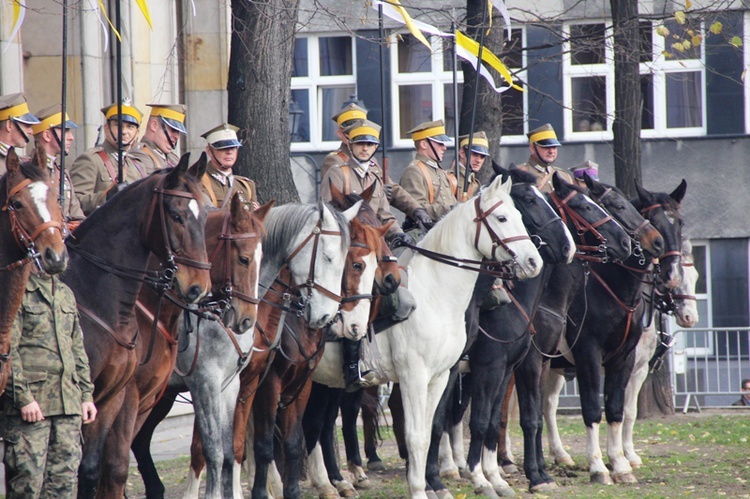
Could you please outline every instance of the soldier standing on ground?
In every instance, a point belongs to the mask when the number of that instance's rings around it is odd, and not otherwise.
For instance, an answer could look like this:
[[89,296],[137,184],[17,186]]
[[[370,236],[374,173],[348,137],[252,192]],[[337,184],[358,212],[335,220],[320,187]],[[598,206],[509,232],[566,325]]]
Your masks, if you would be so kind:
[[573,183],[573,179],[569,173],[563,169],[552,165],[557,158],[558,148],[561,145],[552,126],[548,123],[528,132],[530,156],[526,164],[518,165],[518,168],[533,174],[537,179],[537,186],[539,190],[545,193],[549,193],[553,190],[552,181],[552,177],[555,172],[564,180],[569,183]]
[[143,164],[147,175],[156,170],[177,166],[179,158],[175,152],[180,137],[187,134],[184,124],[186,107],[180,104],[145,104],[151,108],[150,116],[146,124],[146,131],[138,143],[134,145],[130,155]]
[[32,126],[40,123],[39,119],[30,113],[25,97],[22,93],[17,93],[0,96],[0,176],[6,173],[6,159],[9,147],[13,147],[19,149],[16,153],[23,157],[23,150],[29,142],[30,138],[33,133]]

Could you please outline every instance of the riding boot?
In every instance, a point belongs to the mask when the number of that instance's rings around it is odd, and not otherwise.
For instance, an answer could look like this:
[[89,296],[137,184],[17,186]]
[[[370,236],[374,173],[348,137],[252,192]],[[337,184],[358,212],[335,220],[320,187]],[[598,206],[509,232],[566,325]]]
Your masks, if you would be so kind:
[[345,393],[351,393],[355,392],[361,388],[361,381],[363,381],[361,377],[359,362],[360,358],[360,340],[354,341],[345,338],[341,340],[342,346],[344,379],[345,383]]

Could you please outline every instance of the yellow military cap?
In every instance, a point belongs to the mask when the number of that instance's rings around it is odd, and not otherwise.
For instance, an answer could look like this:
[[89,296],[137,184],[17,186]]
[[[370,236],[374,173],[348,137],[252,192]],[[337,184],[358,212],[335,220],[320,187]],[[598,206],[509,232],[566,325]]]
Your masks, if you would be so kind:
[[4,121],[10,119],[29,125],[39,124],[39,119],[30,112],[25,96],[21,93],[14,93],[0,96],[0,121]]
[[555,131],[551,124],[547,123],[526,133],[530,143],[538,145],[542,147],[557,147],[561,145],[557,138]]
[[[473,134],[472,147],[472,152],[482,155],[487,156],[489,155],[489,142],[486,133],[482,131],[478,131]],[[459,137],[459,146],[462,148],[468,147],[469,143],[469,134]]]
[[223,123],[202,134],[201,137],[205,138],[211,147],[215,149],[222,149],[238,147],[242,145],[237,136],[237,132],[239,128],[231,124]]
[[166,125],[183,134],[188,134],[184,125],[186,114],[186,106],[181,104],[145,104],[151,108],[150,116],[155,117],[160,117]]
[[356,120],[366,120],[368,111],[354,103],[350,103],[344,107],[335,115],[330,118],[340,126],[347,126],[349,121]]
[[357,120],[343,129],[344,134],[348,137],[350,143],[364,143],[362,142],[380,144],[379,137],[381,129],[381,126],[369,120]]
[[41,120],[39,124],[32,125],[33,132],[35,135],[51,128],[60,128],[64,121],[65,129],[78,128],[75,122],[71,121],[66,112],[65,120],[62,119],[61,105],[58,103],[40,110],[35,113],[36,117]]
[[446,145],[452,144],[452,140],[446,133],[446,132],[443,120],[439,120],[435,121],[422,123],[407,132],[415,142],[427,138],[433,141]]
[[[131,105],[129,100],[124,100],[121,107],[122,111],[122,121],[134,124],[140,126],[142,118],[142,113],[137,109]],[[108,121],[117,119],[118,107],[117,103],[114,103],[100,109]]]
[[595,180],[599,180],[598,171],[598,164],[588,160],[583,163],[579,165],[569,168],[569,169],[573,174],[576,179],[583,179],[584,174],[588,174],[591,178]]

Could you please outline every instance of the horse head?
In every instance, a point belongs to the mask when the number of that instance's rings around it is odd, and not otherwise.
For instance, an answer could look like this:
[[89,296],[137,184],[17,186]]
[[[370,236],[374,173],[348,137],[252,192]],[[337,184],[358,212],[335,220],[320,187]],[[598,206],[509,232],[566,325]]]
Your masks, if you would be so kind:
[[513,167],[509,170],[505,170],[493,163],[493,168],[498,175],[508,175],[512,180],[511,196],[517,209],[521,214],[523,223],[545,262],[550,264],[571,263],[575,255],[575,244],[569,230],[541,192],[537,189],[535,177],[531,174]]
[[636,242],[638,246],[633,251],[634,256],[641,256],[641,248],[654,257],[661,255],[664,250],[664,240],[659,232],[649,221],[645,219],[619,189],[599,182],[584,173],[584,181],[590,192],[590,197],[601,206],[620,223],[629,234],[632,240]]
[[585,194],[584,189],[564,181],[556,172],[553,176],[553,191],[549,194],[558,211],[575,234],[578,241],[578,249],[584,257],[603,258],[611,258],[617,261],[626,259],[631,253],[631,238],[625,230],[612,216]]
[[670,194],[649,191],[637,183],[635,184],[638,197],[631,202],[636,208],[660,233],[664,241],[661,254],[653,256],[659,257],[659,279],[669,289],[673,289],[678,286],[682,278],[682,272],[680,263],[682,251],[682,233],[683,221],[680,214],[680,204],[686,191],[687,185],[684,178],[679,186]]
[[681,327],[693,327],[699,320],[699,313],[695,294],[697,282],[699,278],[699,274],[695,266],[694,259],[692,253],[692,246],[690,240],[684,240],[682,244],[682,257],[681,261],[682,275],[682,281],[679,286],[672,291],[675,304],[675,309],[674,314],[677,324]]
[[541,256],[527,234],[519,211],[515,207],[511,196],[512,180],[504,180],[499,176],[493,181],[475,197],[473,202],[461,203],[458,207],[471,204],[476,216],[473,219],[476,224],[476,230],[473,240],[475,249],[486,258],[498,261],[503,261],[512,266],[518,277],[522,279],[534,277],[540,273],[543,264]]
[[[6,163],[7,173],[0,181],[0,204],[4,237],[8,243],[2,245],[3,258],[0,265],[28,260],[33,261],[48,274],[59,274],[66,269],[68,258],[67,250],[63,241],[64,219],[58,200],[58,194],[46,171],[47,157],[45,150],[38,144],[32,161],[22,162],[13,148],[9,149]],[[16,244],[11,243],[14,238]]]

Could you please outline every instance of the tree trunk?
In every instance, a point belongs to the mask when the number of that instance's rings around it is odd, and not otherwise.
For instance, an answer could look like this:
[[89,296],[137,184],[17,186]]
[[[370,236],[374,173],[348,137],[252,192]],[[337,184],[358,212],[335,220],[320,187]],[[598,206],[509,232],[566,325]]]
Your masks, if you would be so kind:
[[235,169],[238,174],[244,175],[256,181],[261,203],[275,198],[277,204],[292,202],[299,199],[293,181],[289,157],[290,135],[288,118],[294,37],[299,0],[232,0],[232,26],[231,49],[228,79],[228,121],[240,128],[240,137],[243,143]]
[[[499,144],[502,133],[502,115],[501,94],[496,93],[468,62],[462,63],[464,77],[463,92],[459,126],[460,135],[469,135],[471,127],[471,120],[476,78],[479,77],[479,84],[476,99],[476,107],[473,131],[484,131],[488,136],[490,147],[490,157],[499,160]],[[479,43],[480,39],[480,31],[479,26],[487,9],[487,0],[467,0],[467,27],[465,33]],[[484,46],[498,56],[502,50],[505,33],[502,17],[493,9],[492,27],[489,32],[485,31]],[[480,181],[484,182],[492,176],[492,169],[487,163],[480,172],[479,177]],[[498,84],[501,77],[492,69],[488,68]],[[489,11],[484,24],[484,30],[489,24]],[[517,90],[508,90],[512,92]]]
[[614,36],[615,78],[615,117],[613,125],[613,141],[614,163],[616,185],[629,196],[636,195],[634,181],[641,182],[641,159],[640,142],[642,98],[640,88],[639,59],[640,49],[638,11],[638,2],[634,0],[610,0],[612,13]]

